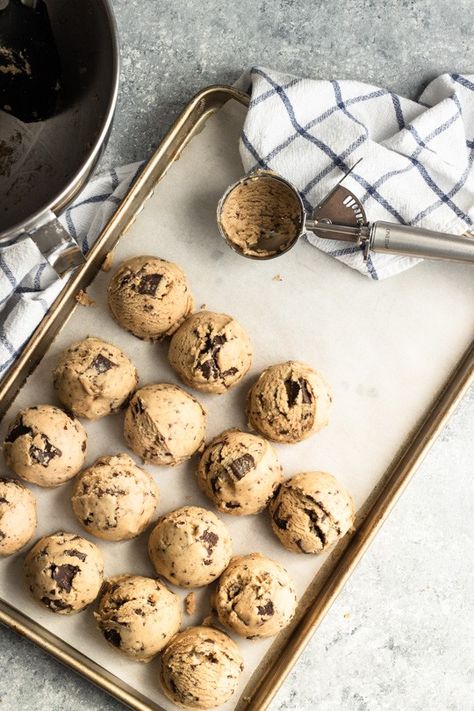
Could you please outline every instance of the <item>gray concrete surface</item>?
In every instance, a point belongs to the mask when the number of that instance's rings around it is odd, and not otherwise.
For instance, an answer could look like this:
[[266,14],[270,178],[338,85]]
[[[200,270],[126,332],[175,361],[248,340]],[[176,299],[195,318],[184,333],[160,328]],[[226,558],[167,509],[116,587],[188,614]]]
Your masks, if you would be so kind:
[[[272,705],[272,711],[471,711],[474,707],[473,522],[474,395],[471,391],[455,414],[377,539],[330,612]],[[384,4],[373,0],[279,0],[242,0],[230,3],[191,0],[187,3],[162,0],[114,0],[122,40],[123,76],[115,129],[101,166],[106,167],[140,159],[150,152],[194,92],[211,83],[235,81],[242,69],[256,63],[318,77],[356,78],[380,84],[413,97],[427,81],[443,71],[474,72],[471,0],[387,0]],[[118,711],[122,706],[11,632],[0,629],[0,709],[7,711]]]

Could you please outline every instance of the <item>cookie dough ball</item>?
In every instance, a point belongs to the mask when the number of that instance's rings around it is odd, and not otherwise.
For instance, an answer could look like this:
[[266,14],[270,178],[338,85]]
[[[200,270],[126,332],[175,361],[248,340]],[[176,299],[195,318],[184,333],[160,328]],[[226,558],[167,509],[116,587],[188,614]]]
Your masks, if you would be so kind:
[[55,487],[70,479],[81,469],[86,455],[87,443],[87,435],[80,422],[60,409],[50,405],[39,405],[20,411],[15,419],[10,425],[4,444],[4,455],[7,466],[20,477],[25,480],[43,487]]
[[97,613],[94,613],[98,627],[106,640],[117,649],[136,661],[148,662],[165,647],[174,635],[178,632],[181,620],[180,602],[178,597],[159,581],[137,575],[122,575],[108,579],[104,585]]
[[351,529],[354,521],[354,506],[351,496],[333,476],[324,472],[308,472],[299,474],[284,482],[270,505],[270,512],[273,531],[287,550],[303,553],[319,553],[326,550]]
[[256,435],[234,429],[225,432],[213,440],[205,449],[200,460],[197,473],[199,486],[221,512],[237,515],[255,514],[261,511],[268,503],[282,479],[281,467],[276,452],[268,441]]
[[143,387],[134,394],[126,411],[124,423],[124,437],[131,449],[144,460],[154,464],[174,466],[188,459],[203,446],[206,424],[206,413],[200,404],[196,399],[179,387],[171,384],[155,384]]
[[272,366],[264,371],[249,392],[247,410],[249,425],[273,441],[289,443],[295,443],[305,439],[328,424],[328,412],[332,400],[330,389],[320,374],[309,366],[299,361],[289,361],[284,363]]
[[76,416],[94,420],[115,412],[124,404],[136,388],[138,381],[136,368],[127,356],[117,347],[94,337],[90,337],[72,345],[63,352],[53,373],[53,382],[59,399],[64,406]]
[[170,364],[186,384],[199,390],[212,393],[223,393],[238,383],[250,368],[252,357],[252,347],[248,335],[234,318],[225,314],[202,311],[189,317],[180,327],[172,337],[169,350]]
[[208,709],[221,705],[233,695],[237,687],[243,667],[243,659],[236,644],[225,634],[213,628],[200,626],[188,628],[176,635],[162,653],[160,676],[163,691],[170,700],[179,706],[185,708]]
[[137,466],[126,453],[98,458],[92,466],[80,473],[75,481],[71,500],[74,513],[87,532],[100,538],[112,541],[116,541],[134,538],[144,531],[151,521],[158,501],[158,489],[151,475]]
[[26,581],[33,596],[50,610],[60,614],[70,614],[78,612],[86,607],[98,596],[103,580],[103,559],[101,551],[95,544],[75,534],[60,532],[41,538],[28,553],[25,560],[25,569]]
[[8,556],[20,550],[32,537],[36,529],[37,522],[36,507],[36,499],[30,490],[26,488],[19,482],[12,479],[0,478],[0,556]]
[[294,616],[296,608],[296,595],[293,581],[283,566],[259,553],[252,553],[248,555],[234,557],[219,579],[213,598],[213,606],[221,623],[236,633],[249,639],[273,636],[286,626]]
[[108,306],[115,320],[125,329],[141,339],[154,341],[172,334],[193,309],[193,302],[186,276],[176,264],[151,256],[139,256],[127,260],[122,263],[110,281],[108,289]]
[[149,538],[148,549],[150,558],[157,573],[176,585],[183,587],[201,587],[214,581],[228,565],[232,554],[232,544],[230,536],[224,524],[211,512],[203,508],[188,506],[169,513],[159,519]]

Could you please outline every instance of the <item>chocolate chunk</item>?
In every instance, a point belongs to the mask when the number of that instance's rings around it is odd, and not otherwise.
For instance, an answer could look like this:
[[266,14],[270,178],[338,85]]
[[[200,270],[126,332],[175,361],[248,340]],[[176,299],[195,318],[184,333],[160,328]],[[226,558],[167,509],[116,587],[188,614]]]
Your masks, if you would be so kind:
[[269,617],[273,616],[274,612],[274,608],[273,603],[270,599],[265,605],[257,607],[258,614],[263,617]]
[[205,361],[199,365],[199,369],[200,369],[203,375],[207,380],[214,379],[218,378],[220,373],[216,360],[212,358]]
[[46,597],[41,597],[41,601],[50,609],[55,612],[57,611],[71,609],[70,605],[61,600],[57,600]]
[[200,539],[204,541],[206,546],[208,549],[212,549],[217,543],[219,539],[218,535],[215,533],[206,529],[201,536]]
[[252,455],[248,454],[244,454],[232,462],[229,467],[236,479],[240,480],[245,477],[248,472],[255,466],[255,461]]
[[163,275],[155,273],[153,274],[144,275],[141,279],[137,287],[137,292],[142,295],[146,295],[155,296],[158,287],[160,282],[163,278]]
[[30,456],[33,461],[45,467],[47,467],[53,458],[61,456],[62,454],[61,450],[55,447],[44,434],[40,434],[44,446],[41,448],[31,445],[29,451]]
[[21,436],[28,434],[33,434],[32,428],[24,425],[21,417],[17,424],[14,423],[11,430],[8,433],[5,442],[11,443],[15,441]]
[[102,630],[104,636],[107,641],[116,647],[120,647],[121,641],[121,635],[117,630],[113,629],[106,628]]
[[0,529],[0,541],[4,540],[6,538],[6,534],[2,531]]
[[273,515],[273,520],[278,528],[281,530],[286,530],[288,526],[288,522],[287,520],[280,517],[279,513],[281,508],[281,503],[277,508]]
[[225,505],[226,508],[231,509],[236,509],[241,507],[241,505],[239,503],[235,502],[226,502]]
[[83,562],[86,560],[87,556],[86,554],[75,549],[64,550],[64,554],[72,557],[76,557],[77,558]]
[[238,371],[239,370],[235,367],[231,367],[231,368],[223,372],[222,375],[228,377],[226,376],[231,376],[236,374]]
[[302,397],[302,402],[305,404],[310,404],[313,400],[313,395],[308,383],[304,378],[300,378],[299,382],[301,387]]
[[117,364],[113,362],[105,356],[99,353],[93,361],[90,367],[95,369],[99,375],[106,372],[112,368],[117,366]]
[[227,339],[225,335],[215,335],[211,341],[212,348],[216,348],[216,346],[218,346],[223,345],[226,341]]
[[217,359],[217,355],[221,347],[227,340],[226,335],[217,335],[213,337],[208,333],[204,344],[199,354],[201,356],[209,355],[209,358],[202,362],[198,367],[201,371],[207,380],[219,378],[221,374]]
[[141,414],[143,414],[145,410],[142,402],[138,396],[133,403],[132,409],[136,415]]
[[[219,539],[218,535],[212,531],[208,531],[207,527],[201,537],[201,541],[204,541],[204,545],[205,545],[207,549],[207,553],[208,557],[210,557],[214,548],[214,547]],[[210,565],[210,560],[208,564],[208,562],[204,561],[204,565]]]
[[8,501],[5,497],[0,497],[0,504],[4,504],[9,502]]
[[235,598],[240,593],[242,589],[240,585],[234,583],[231,587],[228,588],[227,593],[228,600],[231,600]]
[[80,570],[78,566],[67,564],[56,566],[54,563],[51,567],[51,577],[56,581],[59,588],[67,592],[71,591],[73,579]]
[[134,611],[137,615],[144,617],[145,615],[145,614],[142,608],[135,608]]
[[290,408],[294,406],[297,400],[301,387],[299,381],[296,381],[289,379],[285,381],[285,386],[288,400],[288,404]]
[[317,537],[320,541],[323,547],[327,541],[326,536],[324,532],[320,527],[321,519],[316,511],[309,509],[305,508],[304,511],[310,520],[311,524],[311,528],[313,532]]
[[285,381],[285,386],[287,394],[289,408],[292,407],[296,404],[300,390],[302,394],[302,404],[310,404],[313,400],[312,392],[307,381],[303,378],[299,378],[297,381],[289,379]]

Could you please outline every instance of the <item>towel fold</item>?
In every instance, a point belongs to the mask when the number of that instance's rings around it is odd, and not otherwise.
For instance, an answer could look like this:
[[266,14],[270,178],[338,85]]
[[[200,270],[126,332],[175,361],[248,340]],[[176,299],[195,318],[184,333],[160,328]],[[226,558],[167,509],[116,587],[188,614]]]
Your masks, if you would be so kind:
[[[363,159],[343,184],[360,199],[369,221],[384,220],[458,234],[473,230],[474,221],[474,77],[446,73],[430,83],[417,102],[407,99],[382,88],[350,80],[330,81],[301,78],[254,66],[240,81],[240,85],[251,92],[251,100],[240,145],[242,161],[247,172],[260,168],[271,169],[295,185],[299,190],[308,211],[312,210],[358,160]],[[373,254],[365,261],[360,247],[321,239],[309,232],[306,238],[316,247],[373,279],[380,279],[394,275],[416,264],[420,260],[390,255]]]

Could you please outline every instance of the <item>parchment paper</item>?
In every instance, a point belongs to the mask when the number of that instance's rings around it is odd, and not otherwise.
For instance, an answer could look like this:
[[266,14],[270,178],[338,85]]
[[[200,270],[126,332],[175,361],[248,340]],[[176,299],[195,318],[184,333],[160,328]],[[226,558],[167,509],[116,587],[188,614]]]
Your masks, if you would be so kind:
[[[390,280],[375,284],[301,241],[288,255],[265,263],[247,260],[232,252],[219,237],[215,221],[216,203],[227,186],[242,174],[237,142],[244,115],[244,108],[231,104],[209,121],[204,131],[194,139],[163,180],[115,252],[114,266],[130,255],[153,254],[175,261],[188,273],[197,305],[233,314],[247,329],[256,348],[252,371],[237,388],[222,396],[197,395],[209,412],[208,438],[231,426],[245,427],[244,400],[248,387],[265,366],[292,358],[304,360],[320,369],[333,388],[334,400],[329,427],[297,446],[277,446],[286,476],[307,470],[327,470],[340,479],[352,493],[359,508],[379,480],[402,443],[449,374],[474,335],[474,282],[472,268],[427,262]],[[136,362],[142,382],[178,382],[166,360],[167,346],[144,343],[121,330],[108,315],[104,293],[111,274],[100,273],[88,292],[97,302],[97,308],[79,307],[17,399],[6,418],[7,423],[19,408],[42,402],[56,403],[50,377],[60,349],[88,335],[97,335],[118,345]],[[161,694],[157,680],[158,661],[143,666],[126,659],[107,645],[95,629],[90,610],[71,617],[55,616],[31,600],[23,582],[22,567],[24,553],[0,563],[0,589],[2,597],[166,709],[175,708]],[[231,531],[236,554],[258,550],[280,561],[294,576],[300,596],[326,558],[288,553],[271,534],[267,514],[251,517],[222,516]],[[212,507],[198,491],[194,473],[196,460],[174,469],[149,466],[162,492],[157,514],[190,503]],[[39,536],[61,528],[82,532],[69,510],[70,483],[52,491],[33,488],[39,499]],[[98,543],[106,555],[106,575],[129,572],[152,575],[154,571],[146,557],[146,534],[129,543]],[[127,450],[121,435],[122,413],[94,423],[85,423],[89,437],[88,465],[99,455]],[[237,640],[247,664],[240,691],[272,642]],[[208,592],[200,591],[198,612],[191,618],[184,616],[184,624],[197,623],[208,613]],[[238,696],[221,708],[233,709]],[[4,437],[5,421],[0,432]]]

